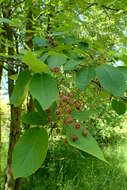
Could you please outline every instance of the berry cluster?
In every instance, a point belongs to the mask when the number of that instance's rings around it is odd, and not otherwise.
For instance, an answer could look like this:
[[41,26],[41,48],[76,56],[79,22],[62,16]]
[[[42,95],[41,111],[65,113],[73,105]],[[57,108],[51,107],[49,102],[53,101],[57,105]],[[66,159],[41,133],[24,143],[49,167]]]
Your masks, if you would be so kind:
[[71,113],[72,113],[72,109],[76,109],[75,108],[79,111],[83,110],[82,109],[82,106],[81,101],[77,101],[77,103],[74,96],[76,95],[73,93],[71,93],[67,95],[63,95],[61,92],[59,99],[58,106],[55,113],[57,117],[58,116],[63,116],[65,120],[66,125],[67,124],[71,124],[73,123],[73,119]]
[[[60,93],[59,100],[57,108],[55,112],[55,115],[59,118],[63,118],[65,124],[70,125],[73,123],[74,123],[74,127],[77,129],[80,129],[80,122],[78,121],[74,121],[73,117],[72,116],[72,110],[75,109],[80,112],[81,110],[82,112],[82,103],[81,101],[77,101],[75,98],[75,94],[73,92],[66,95],[62,95],[64,94]],[[78,140],[78,136],[75,134],[73,135],[72,136],[72,141],[76,141]],[[82,134],[85,138],[88,134],[89,133],[85,130],[84,131],[83,129]],[[65,139],[65,143],[67,143],[67,139]]]

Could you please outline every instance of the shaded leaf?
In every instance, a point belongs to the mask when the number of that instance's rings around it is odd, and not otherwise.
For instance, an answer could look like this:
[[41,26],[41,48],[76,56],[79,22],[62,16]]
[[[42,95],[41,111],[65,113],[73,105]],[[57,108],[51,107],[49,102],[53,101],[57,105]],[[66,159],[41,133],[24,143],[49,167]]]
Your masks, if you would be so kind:
[[69,36],[64,39],[64,43],[68,45],[71,45],[76,43],[76,40],[74,36]]
[[35,38],[34,36],[33,43],[36,49],[37,48],[38,48],[46,46],[48,43],[49,42],[45,39],[41,39],[40,37],[36,36]]
[[95,78],[95,68],[91,66],[86,66],[84,67],[77,72],[76,77],[76,83],[77,87],[81,90],[83,90],[87,87],[89,82]]
[[64,66],[64,70],[66,71],[70,71],[75,70],[80,63],[80,61],[76,61],[71,59],[71,60],[67,62]]
[[22,116],[22,122],[26,124],[35,125],[45,125],[48,121],[48,116],[45,112],[42,114],[38,112],[30,112],[32,113],[27,113]]
[[11,25],[12,25],[12,21],[10,19],[4,18],[0,18],[0,23],[5,23]]
[[89,44],[86,42],[79,42],[78,47],[80,50],[84,51],[88,50]]
[[35,99],[34,100],[34,104],[37,110],[40,114],[44,112],[45,112],[42,108],[39,102]]
[[122,101],[112,100],[112,107],[116,112],[118,115],[121,115],[125,113],[126,111],[126,106],[124,102]]
[[118,66],[120,67],[117,67],[122,73],[124,76],[127,82],[127,67],[122,66]]
[[40,60],[44,62],[44,60],[45,62],[48,57],[50,55],[46,52],[47,53],[42,53],[40,56]]
[[12,167],[13,175],[15,179],[19,177],[25,177],[29,176],[39,169],[44,161],[47,153],[48,147],[48,136],[46,131],[44,128],[34,127],[36,128],[31,128],[26,131],[21,137],[15,147],[13,152],[12,159]]
[[102,87],[113,95],[116,96],[123,96],[126,90],[126,83],[125,79],[123,75],[119,69],[117,69],[117,68],[110,65],[101,65],[103,66],[99,66],[96,68],[96,72],[100,83]]
[[55,101],[51,107],[50,106],[51,111],[51,115],[53,119],[53,121],[56,121],[58,119],[55,113],[57,107],[57,103]]
[[56,54],[54,55],[50,55],[47,59],[47,63],[50,69],[53,69],[55,67],[60,67],[60,66],[65,64],[66,63],[66,59],[67,59],[65,55],[63,54]]

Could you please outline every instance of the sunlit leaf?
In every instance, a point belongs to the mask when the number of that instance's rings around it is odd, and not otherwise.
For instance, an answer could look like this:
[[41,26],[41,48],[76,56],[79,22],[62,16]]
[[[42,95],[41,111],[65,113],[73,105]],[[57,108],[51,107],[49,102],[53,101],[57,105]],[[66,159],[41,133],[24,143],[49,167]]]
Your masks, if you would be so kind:
[[26,70],[21,72],[20,72],[18,76],[18,78],[16,82],[16,84],[13,91],[12,95],[10,99],[10,103],[15,105],[15,107],[16,107],[22,104],[28,92],[30,80],[31,80],[31,75],[30,71]]
[[[103,153],[95,139],[96,138],[93,138],[91,134],[88,131],[88,135],[86,136],[83,135],[83,130],[85,130],[83,126],[80,127],[80,129],[76,129],[72,124],[71,126],[67,126],[66,128],[67,132],[67,136],[69,144],[74,147],[79,149],[89,154],[90,154],[95,157],[105,162],[107,162],[104,157]],[[73,135],[76,135],[78,139],[75,141],[72,140]]]
[[36,98],[44,110],[48,109],[53,103],[54,102],[57,100],[58,96],[58,91],[57,87],[56,82],[49,74],[35,74],[32,79],[30,85],[30,92],[33,97]]
[[35,73],[40,73],[44,72],[45,73],[49,72],[48,66],[42,62],[42,61],[37,58],[36,57],[30,50],[29,52],[27,52],[23,59],[23,62],[27,65],[28,65],[31,70]]
[[13,74],[15,75],[11,75],[8,77],[12,80],[17,80],[18,76],[18,74]]

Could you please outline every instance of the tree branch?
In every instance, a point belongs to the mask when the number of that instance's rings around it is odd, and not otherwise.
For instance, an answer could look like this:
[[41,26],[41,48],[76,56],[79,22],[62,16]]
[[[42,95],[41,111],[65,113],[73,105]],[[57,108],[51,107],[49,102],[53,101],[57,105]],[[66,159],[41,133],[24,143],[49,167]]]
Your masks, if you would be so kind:
[[[123,9],[119,9],[111,7],[105,6],[106,5],[101,5],[102,8],[113,11],[117,12],[121,10],[122,10],[124,14],[125,13],[127,12]],[[94,6],[98,6],[98,3],[88,3],[88,5],[86,9],[88,9]]]

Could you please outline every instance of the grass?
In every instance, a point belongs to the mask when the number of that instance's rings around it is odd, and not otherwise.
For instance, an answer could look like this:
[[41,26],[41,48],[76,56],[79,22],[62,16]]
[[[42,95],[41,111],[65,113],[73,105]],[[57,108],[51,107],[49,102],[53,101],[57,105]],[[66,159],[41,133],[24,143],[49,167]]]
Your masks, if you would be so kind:
[[[106,158],[110,163],[112,165],[110,166],[85,153],[83,153],[75,149],[68,145],[65,145],[62,140],[57,141],[55,140],[50,142],[49,150],[45,162],[41,168],[32,176],[23,180],[23,185],[22,190],[69,190],[110,190],[127,190],[127,140],[126,136],[121,134],[121,140],[119,137],[117,143],[103,147],[103,151]],[[2,185],[4,181],[4,174],[6,163],[8,143],[7,141],[8,135],[8,129],[4,129],[2,137],[3,141],[2,146]],[[127,133],[125,129],[124,134]]]
[[[109,144],[103,147],[103,151],[106,158],[110,163],[112,165],[110,166],[85,153],[83,153],[75,149],[68,145],[65,145],[62,140],[57,141],[55,139],[50,142],[49,149],[46,160],[41,168],[33,175],[23,180],[23,185],[22,190],[82,190],[127,190],[127,139],[127,135],[126,121],[123,125],[125,126],[124,129],[117,130],[120,134],[120,138],[116,137],[116,142],[113,144]],[[5,118],[4,116],[2,123],[2,158],[1,162],[2,168],[2,188],[4,181],[4,174],[6,165],[8,144],[8,139],[9,131],[8,126],[9,120],[7,114]]]
[[27,190],[28,187],[32,187],[33,190],[91,190],[127,190],[127,152],[125,151],[127,148],[127,140],[123,139],[113,145],[108,145],[107,147],[103,148],[105,156],[110,163],[112,165],[110,166],[104,163],[89,155],[76,150],[68,145],[64,145],[62,141],[55,145],[53,149],[48,152],[47,158],[44,165],[36,174],[31,177],[24,180],[23,190]]
[[[127,139],[121,139],[117,143],[113,145],[109,145],[103,148],[104,153],[106,158],[110,162],[111,166],[104,163],[89,155],[76,150],[68,145],[64,145],[62,141],[56,142],[56,145],[50,146],[50,148],[45,162],[41,169],[37,171],[34,175],[28,178],[24,179],[23,187],[22,190],[26,190],[30,189],[37,190],[91,190],[127,190]],[[2,145],[2,171],[4,171],[6,163],[8,142],[4,142]],[[3,182],[3,176],[2,179]]]

